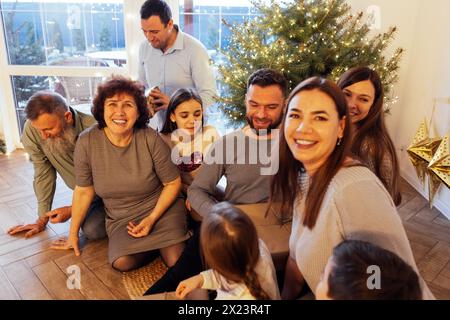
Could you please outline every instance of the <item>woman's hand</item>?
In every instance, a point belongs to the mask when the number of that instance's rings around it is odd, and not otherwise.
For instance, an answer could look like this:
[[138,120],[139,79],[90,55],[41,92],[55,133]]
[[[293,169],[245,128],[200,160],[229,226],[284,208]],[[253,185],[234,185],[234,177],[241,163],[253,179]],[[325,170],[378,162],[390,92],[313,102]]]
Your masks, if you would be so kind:
[[68,238],[64,237],[58,239],[52,242],[51,249],[68,250],[73,248],[76,256],[80,256],[81,252],[79,248],[79,238],[78,234],[72,234],[74,235],[69,235],[69,237]]
[[144,237],[148,235],[153,227],[153,226],[156,221],[150,216],[144,218],[137,226],[135,221],[131,221],[127,226],[128,234],[136,238]]
[[186,296],[188,294],[192,291],[196,289],[201,288],[203,284],[203,276],[200,274],[197,275],[180,282],[176,290],[175,294],[178,299],[184,299]]
[[186,207],[188,211],[192,211],[190,203],[188,199],[186,199],[185,204]]

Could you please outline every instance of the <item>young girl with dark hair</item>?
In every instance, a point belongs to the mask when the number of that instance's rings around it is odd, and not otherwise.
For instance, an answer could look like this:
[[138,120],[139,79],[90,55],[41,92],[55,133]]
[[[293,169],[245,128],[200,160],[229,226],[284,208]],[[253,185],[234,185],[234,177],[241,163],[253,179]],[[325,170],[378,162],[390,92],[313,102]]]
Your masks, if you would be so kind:
[[191,89],[178,89],[171,97],[166,115],[165,123],[159,134],[165,143],[172,149],[171,158],[180,170],[183,186],[184,193],[192,182],[202,163],[203,157],[211,146],[219,137],[217,130],[212,126],[204,126],[202,101],[199,95]]

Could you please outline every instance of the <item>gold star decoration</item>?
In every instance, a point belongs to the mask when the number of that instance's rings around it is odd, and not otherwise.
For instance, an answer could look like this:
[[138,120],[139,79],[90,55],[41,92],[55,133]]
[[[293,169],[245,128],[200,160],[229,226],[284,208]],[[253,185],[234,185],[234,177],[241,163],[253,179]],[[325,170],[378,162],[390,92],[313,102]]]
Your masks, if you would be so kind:
[[441,138],[430,138],[426,120],[422,121],[422,122],[413,139],[413,141],[407,150],[410,161],[411,161],[422,184],[425,185],[425,178],[428,172],[428,166],[433,157],[441,142]]
[[428,166],[429,180],[429,197],[430,205],[431,207],[435,196],[438,191],[442,182],[447,188],[450,188],[450,136],[448,133],[442,140],[435,153],[433,157],[430,161]]

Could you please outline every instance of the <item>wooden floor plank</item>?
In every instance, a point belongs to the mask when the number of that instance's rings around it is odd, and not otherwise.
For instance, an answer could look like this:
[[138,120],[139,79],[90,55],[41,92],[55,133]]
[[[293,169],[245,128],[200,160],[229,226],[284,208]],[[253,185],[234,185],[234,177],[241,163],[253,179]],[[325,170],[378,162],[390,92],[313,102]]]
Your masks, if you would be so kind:
[[31,268],[54,260],[61,257],[68,255],[72,255],[74,251],[70,250],[61,250],[49,249],[33,255],[24,259],[24,260],[28,265]]
[[0,300],[19,300],[20,298],[19,294],[17,292],[13,286],[4,272],[2,268],[0,268]]
[[31,268],[23,261],[19,261],[3,267],[5,273],[12,284],[19,294],[22,299],[27,300],[51,300],[52,298],[48,291],[43,285],[39,279],[33,272]]
[[402,219],[402,220],[406,221],[408,220],[416,214],[418,210],[420,210],[426,206],[427,205],[427,201],[420,195],[416,195],[414,198],[405,204],[403,206],[399,207],[398,212]]
[[68,289],[67,282],[68,278],[66,274],[52,261],[37,266],[32,269],[37,276],[54,299],[61,300],[84,300],[85,298],[78,289]]
[[450,298],[450,289],[442,287],[433,283],[429,284],[428,285],[429,289],[430,289],[437,300],[449,300]]
[[23,221],[20,221],[19,218],[10,212],[10,208],[4,204],[0,203],[0,218],[1,216],[0,223],[0,230],[2,234],[6,234],[9,229],[14,226],[23,223]]
[[19,235],[11,236],[16,238],[17,240],[0,245],[0,257],[8,253],[16,251],[20,249],[28,247],[36,243],[44,241],[57,235],[53,231],[48,228],[42,232],[29,238],[24,238],[24,232]]
[[440,241],[434,238],[433,238],[421,230],[414,230],[411,228],[404,221],[405,228],[408,238],[411,242],[415,242],[420,244],[425,247],[429,248],[430,251],[436,244]]
[[441,214],[437,217],[437,218],[433,220],[433,223],[437,224],[449,229],[450,231],[450,220],[449,220]]
[[404,226],[408,229],[437,240],[445,242],[450,243],[450,230],[440,225],[432,223],[427,223],[419,221],[413,218],[408,221],[404,221]]
[[83,249],[82,258],[84,263],[89,269],[93,270],[103,265],[108,264],[108,245],[107,238],[103,240],[99,240],[91,242],[87,242],[86,246]]
[[122,274],[112,268],[108,263],[104,265],[99,267],[94,270],[98,278],[109,288],[116,298],[126,300],[130,299],[122,280]]
[[49,222],[47,226],[56,234],[59,235],[68,234],[70,230],[70,225],[71,219],[70,219],[63,223],[58,223],[54,224]]
[[415,214],[413,218],[417,221],[421,221],[429,223],[433,222],[433,220],[434,220],[442,214],[437,210],[435,208],[431,209],[430,208],[429,206],[426,206],[423,208]]
[[427,254],[423,258],[418,264],[419,269],[421,274],[425,281],[429,282],[433,282],[435,279],[444,268],[450,260],[450,246],[446,243],[442,242],[438,242],[434,248]]
[[0,255],[0,266],[3,266],[32,256],[44,251],[49,250],[53,242],[56,238],[50,238],[49,239],[25,246],[23,248],[10,252],[6,254]]
[[432,248],[429,247],[417,242],[411,241],[410,242],[410,243],[413,253],[416,263],[417,264],[429,253]]
[[79,268],[81,277],[80,282],[81,286],[80,291],[86,298],[91,300],[96,299],[106,299],[110,300],[116,298],[111,292],[105,284],[84,264],[81,256],[78,257],[73,254],[59,258],[54,261],[62,270],[67,270],[67,268],[71,266],[75,266]]
[[37,212],[29,207],[29,206],[22,202],[21,204],[14,206],[7,205],[11,208],[10,209],[9,211],[15,215],[20,221],[23,221],[27,223],[31,223],[35,221],[38,217]]

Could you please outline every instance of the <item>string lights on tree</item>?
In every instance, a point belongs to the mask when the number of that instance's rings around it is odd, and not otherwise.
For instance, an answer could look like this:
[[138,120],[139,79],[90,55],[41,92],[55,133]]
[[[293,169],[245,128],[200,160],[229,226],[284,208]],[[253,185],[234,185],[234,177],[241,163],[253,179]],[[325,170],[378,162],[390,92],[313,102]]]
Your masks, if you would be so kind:
[[223,52],[225,62],[219,66],[220,80],[224,89],[220,101],[221,109],[230,123],[236,127],[245,123],[245,111],[244,98],[246,90],[246,80],[251,73],[258,69],[267,67],[279,70],[286,76],[290,89],[306,78],[316,75],[323,76],[336,81],[342,73],[354,66],[369,66],[379,72],[385,89],[387,111],[398,98],[391,97],[392,86],[397,80],[397,74],[403,49],[397,48],[389,58],[385,54],[398,28],[392,26],[387,32],[370,36],[370,26],[363,13],[353,14],[349,5],[343,0],[295,0],[287,2],[276,0],[250,0],[260,14],[256,19],[246,21],[241,24],[231,25],[223,21],[231,30],[230,44]]

